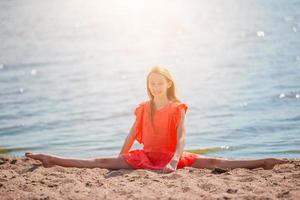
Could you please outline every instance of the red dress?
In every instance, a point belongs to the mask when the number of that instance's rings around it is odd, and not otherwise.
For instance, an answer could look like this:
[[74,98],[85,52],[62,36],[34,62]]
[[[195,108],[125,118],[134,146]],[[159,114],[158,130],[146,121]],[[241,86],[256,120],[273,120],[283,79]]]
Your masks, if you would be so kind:
[[[136,140],[141,144],[143,144],[143,149],[135,149],[128,152],[122,154],[126,162],[135,169],[153,169],[160,170],[164,168],[169,162],[172,158],[176,150],[177,136],[177,126],[180,120],[182,107],[186,113],[188,106],[184,103],[171,102],[162,108],[155,111],[153,122],[154,128],[151,126],[150,119],[150,106],[149,101],[145,101],[140,103],[135,109],[136,121],[135,131],[134,135]],[[183,152],[178,162],[177,169],[184,168],[182,167],[190,166],[194,163],[198,156],[197,154],[188,152]]]

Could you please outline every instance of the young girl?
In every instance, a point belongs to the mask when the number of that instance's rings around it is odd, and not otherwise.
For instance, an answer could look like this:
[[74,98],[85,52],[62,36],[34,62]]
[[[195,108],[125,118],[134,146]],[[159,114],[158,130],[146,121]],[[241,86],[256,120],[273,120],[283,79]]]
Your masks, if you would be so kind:
[[[176,97],[175,83],[167,68],[157,66],[152,68],[147,77],[147,91],[150,99],[147,101],[140,102],[134,111],[136,118],[118,156],[102,157],[91,159],[78,159],[64,158],[52,155],[26,153],[25,156],[38,160],[42,162],[44,167],[49,167],[56,165],[67,167],[90,168],[125,169],[145,169],[162,170],[162,172],[170,172],[188,166],[196,168],[205,168],[212,169],[217,167],[230,169],[237,168],[246,168],[251,169],[261,167],[265,169],[272,169],[274,165],[289,162],[287,159],[270,158],[246,160],[231,160],[219,158],[208,157],[184,151],[185,137],[185,130],[184,121],[188,106]],[[136,139],[144,148],[140,149],[129,150]]]

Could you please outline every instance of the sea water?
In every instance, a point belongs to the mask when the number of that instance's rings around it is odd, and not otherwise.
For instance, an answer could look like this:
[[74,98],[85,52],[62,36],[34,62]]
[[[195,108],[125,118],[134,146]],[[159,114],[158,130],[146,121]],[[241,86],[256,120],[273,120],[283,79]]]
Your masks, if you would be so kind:
[[[225,0],[193,0],[189,1],[179,0],[126,1],[116,0],[109,1],[59,0],[43,1],[35,0],[0,1],[0,151],[22,157],[26,151],[48,153],[64,156],[87,158],[91,157],[117,155],[135,119],[134,110],[140,101],[148,100],[146,88],[146,76],[150,68],[155,65],[161,65],[167,67],[174,77],[179,99],[189,105],[185,121],[186,133],[185,150],[206,149],[202,154],[230,158],[247,158],[278,157],[299,158],[300,152],[300,0]],[[132,148],[143,148],[136,142]]]

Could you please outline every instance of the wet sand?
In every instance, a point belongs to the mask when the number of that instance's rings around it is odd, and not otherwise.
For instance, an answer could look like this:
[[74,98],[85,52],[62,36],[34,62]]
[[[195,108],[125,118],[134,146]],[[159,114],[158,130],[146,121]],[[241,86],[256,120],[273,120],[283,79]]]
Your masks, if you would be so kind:
[[0,199],[34,199],[38,200],[67,199],[158,199],[262,199],[300,199],[300,159],[290,161],[289,163],[277,165],[271,170],[266,170],[259,168],[250,170],[241,168],[230,170],[221,170],[199,169],[188,167],[176,171],[171,173],[165,174],[160,171],[150,170],[127,170],[123,169],[119,170],[112,170],[96,168],[92,169],[80,168],[66,168],[58,166],[54,166],[50,168],[43,167],[39,161],[24,157],[14,157],[0,154]]

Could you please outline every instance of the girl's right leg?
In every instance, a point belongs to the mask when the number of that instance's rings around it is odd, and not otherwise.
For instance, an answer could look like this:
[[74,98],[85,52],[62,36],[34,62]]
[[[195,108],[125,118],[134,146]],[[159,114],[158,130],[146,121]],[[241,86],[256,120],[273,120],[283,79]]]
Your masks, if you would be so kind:
[[133,169],[124,159],[122,155],[119,156],[101,157],[96,158],[92,159],[79,159],[65,158],[57,156],[46,154],[38,154],[26,153],[25,156],[42,162],[44,167],[51,167],[55,165],[66,167],[88,168],[95,168],[116,169]]
[[243,168],[252,169],[261,167],[266,170],[271,169],[277,164],[281,164],[290,162],[286,159],[270,158],[258,159],[238,160],[231,160],[223,158],[219,158],[209,157],[201,155],[198,155],[198,157],[195,162],[191,165],[191,167],[200,168],[214,169],[215,168],[228,168],[226,169]]

